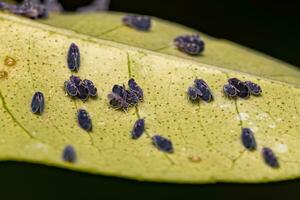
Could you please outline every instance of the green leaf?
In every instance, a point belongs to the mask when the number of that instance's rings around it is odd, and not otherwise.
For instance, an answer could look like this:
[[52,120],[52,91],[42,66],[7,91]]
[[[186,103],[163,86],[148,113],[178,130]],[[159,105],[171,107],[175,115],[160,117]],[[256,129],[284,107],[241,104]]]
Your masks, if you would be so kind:
[[[106,13],[86,15],[58,15],[41,22],[50,24],[50,26],[33,21],[5,14],[0,14],[1,25],[0,29],[1,39],[0,59],[12,58],[17,62],[12,67],[2,62],[0,69],[0,160],[9,160],[26,161],[62,167],[91,173],[109,175],[141,180],[192,183],[205,183],[221,181],[230,182],[261,182],[282,180],[300,177],[300,164],[297,158],[300,154],[299,146],[300,142],[300,105],[300,72],[296,68],[226,41],[218,40],[203,35],[207,47],[203,56],[193,57],[187,56],[172,46],[172,41],[175,36],[185,33],[194,33],[194,30],[155,19],[150,33],[140,32],[121,25],[121,14]],[[73,41],[80,47],[82,63],[77,75],[94,81],[100,93],[99,97],[84,103],[65,96],[63,84],[71,74],[66,65],[66,55],[69,46]],[[132,108],[127,112],[117,111],[109,107],[107,96],[113,85],[126,83],[129,77],[134,77],[145,93],[145,99],[136,109]],[[229,77],[235,77],[256,82],[263,88],[262,97],[252,97],[246,100],[240,99],[235,100],[225,97],[221,89]],[[172,140],[175,151],[172,155],[157,150],[151,143],[151,139],[146,134],[137,140],[130,139],[130,132],[134,123],[140,117],[145,118],[148,135],[158,133]],[[212,89],[215,99],[210,103],[191,104],[186,95],[186,91],[196,77],[204,79]],[[246,151],[241,142],[240,135],[242,127],[249,127],[254,131],[259,150],[251,152]],[[88,109],[93,121],[93,131],[89,134],[78,127],[76,120],[76,112],[78,108]],[[36,91],[42,91],[46,98],[45,112],[39,116],[31,113],[29,107],[32,95]],[[273,169],[264,164],[260,151],[263,146],[272,148],[279,159],[280,169]],[[61,160],[62,149],[68,144],[74,145],[79,160],[72,165]]]
[[[180,25],[168,22],[155,18],[153,28],[148,32],[135,31],[121,24],[121,20],[124,14],[120,13],[107,14],[105,13],[98,13],[96,14],[84,14],[54,15],[48,20],[41,20],[41,22],[61,28],[66,28],[75,32],[87,35],[94,37],[125,44],[162,53],[197,61],[201,63],[239,71],[256,75],[267,78],[291,83],[300,86],[300,70],[283,62],[225,40],[213,38],[197,31]],[[177,50],[173,44],[173,40],[177,35],[199,33],[204,39],[206,44],[206,48],[202,56],[189,56]]]

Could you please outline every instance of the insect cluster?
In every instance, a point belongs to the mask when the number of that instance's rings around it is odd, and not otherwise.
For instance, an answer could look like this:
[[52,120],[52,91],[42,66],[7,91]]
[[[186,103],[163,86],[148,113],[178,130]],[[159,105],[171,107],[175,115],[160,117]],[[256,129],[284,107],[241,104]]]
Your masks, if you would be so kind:
[[33,19],[40,18],[47,18],[48,16],[48,12],[45,6],[38,0],[25,0],[19,5],[15,5],[13,4],[11,5],[4,2],[0,2],[0,10],[5,10],[13,14],[19,15]]
[[[202,40],[198,34],[193,34],[195,35],[181,35],[176,37],[173,41],[175,46],[180,50],[190,55],[198,55],[204,51],[205,45],[204,41]],[[124,24],[132,28],[142,31],[146,31],[150,30],[151,26],[151,17],[142,15],[127,15],[122,18],[123,25]]]
[[201,99],[204,101],[209,102],[213,100],[213,96],[211,91],[209,87],[206,82],[202,79],[195,79],[194,82],[194,86],[191,86],[189,87],[187,92],[189,97],[191,101],[198,101]]
[[262,90],[260,86],[250,81],[247,81],[243,82],[236,78],[232,78],[228,79],[228,84],[225,84],[223,88],[224,93],[230,97],[235,97],[237,96],[241,98],[248,98],[250,95],[251,94],[255,96],[259,96],[262,92]]
[[144,31],[148,31],[151,27],[151,17],[147,16],[139,15],[127,15],[122,18],[123,25],[124,23],[125,25],[133,28],[137,30]]
[[[173,41],[175,46],[181,51],[187,54],[192,55],[198,55],[202,53],[204,51],[205,45],[204,41],[202,40],[198,34],[194,34],[192,35],[181,35],[176,37]],[[141,31],[146,31],[150,30],[151,26],[151,18],[150,16],[140,15],[128,14],[130,15],[125,15],[122,19],[123,24],[134,29]]]
[[[260,86],[250,81],[243,82],[236,78],[228,78],[228,84],[225,84],[223,89],[226,94],[231,97],[237,96],[243,98],[248,98],[251,94],[257,96],[261,94],[262,90]],[[206,82],[202,79],[194,79],[194,85],[189,87],[187,92],[190,99],[193,102],[201,100],[208,102],[213,100],[213,96],[211,91],[209,87]],[[243,146],[247,149],[251,151],[256,150],[257,146],[253,131],[249,128],[242,128],[241,139]],[[264,147],[262,151],[262,155],[264,160],[266,164],[273,168],[279,168],[279,163],[277,158],[273,152],[270,148]],[[158,143],[156,139],[156,145],[158,148]],[[154,139],[152,138],[154,143]]]
[[[123,85],[114,85],[111,92],[108,96],[109,103],[112,107],[126,111],[130,106],[136,106],[139,102],[143,100],[143,90],[132,77],[128,82],[128,89]],[[84,101],[91,97],[97,96],[97,89],[92,81],[87,79],[81,80],[80,77],[72,75],[64,84],[65,90],[69,96],[78,98]],[[250,81],[243,82],[236,78],[229,78],[228,84],[224,84],[223,91],[230,97],[248,98],[251,94],[258,97],[262,92],[261,87],[257,84]],[[175,38],[174,43],[179,49],[189,54],[194,55],[201,53],[204,49],[204,42],[200,39],[199,35],[185,35]],[[191,101],[198,101],[202,100],[206,102],[214,100],[212,92],[207,83],[202,79],[194,79],[194,85],[189,87],[187,92]],[[147,16],[128,15],[123,18],[123,23],[138,30],[149,30],[151,26],[151,18]],[[73,42],[69,48],[67,58],[68,68],[72,71],[79,72],[80,64],[80,52],[78,46]],[[151,137],[152,144],[159,150],[168,153],[174,153],[172,141],[160,135],[156,134]],[[253,131],[249,128],[242,128],[241,137],[242,144],[247,150],[252,151],[257,150],[257,145]],[[77,110],[77,117],[78,125],[83,129],[88,132],[92,131],[92,121],[88,112],[84,109]],[[31,107],[33,113],[41,114],[44,110],[44,96],[42,92],[37,92],[32,96]],[[265,163],[273,168],[278,168],[279,164],[278,160],[273,151],[269,147],[264,147],[261,152]],[[144,119],[138,119],[134,124],[131,133],[132,139],[138,139],[146,132]],[[62,155],[63,160],[71,163],[76,162],[77,158],[74,146],[68,145],[64,149]],[[27,14],[31,12],[38,12],[31,9],[39,9],[33,6],[32,1],[26,1],[17,9],[27,10]],[[0,2],[0,9],[7,9],[6,4]]]
[[174,41],[175,46],[180,50],[188,54],[193,55],[198,55],[202,52],[203,52],[205,45],[204,41],[201,39],[199,35],[182,35],[175,38]]
[[69,80],[68,80],[64,82],[64,87],[67,94],[72,97],[77,97],[85,102],[90,96],[93,97],[97,96],[97,89],[92,81],[91,81],[87,79],[82,80],[77,76],[71,75],[73,76],[70,76]]
[[128,85],[129,89],[126,89],[125,85],[121,86],[122,85],[114,85],[112,89],[112,94],[111,92],[108,96],[109,103],[112,107],[117,109],[121,109],[125,111],[131,106],[134,106],[138,104],[139,102],[143,100],[143,91],[139,85],[138,87],[138,85],[132,77],[128,82]]

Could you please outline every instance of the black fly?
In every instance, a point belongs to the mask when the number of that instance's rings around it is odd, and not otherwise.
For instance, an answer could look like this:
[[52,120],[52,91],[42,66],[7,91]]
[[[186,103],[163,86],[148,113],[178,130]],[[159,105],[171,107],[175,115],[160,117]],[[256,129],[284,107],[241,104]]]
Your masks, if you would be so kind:
[[37,92],[33,95],[31,103],[31,110],[33,113],[42,114],[44,110],[44,103],[45,105],[44,100],[45,102],[44,97],[44,96],[42,92]]

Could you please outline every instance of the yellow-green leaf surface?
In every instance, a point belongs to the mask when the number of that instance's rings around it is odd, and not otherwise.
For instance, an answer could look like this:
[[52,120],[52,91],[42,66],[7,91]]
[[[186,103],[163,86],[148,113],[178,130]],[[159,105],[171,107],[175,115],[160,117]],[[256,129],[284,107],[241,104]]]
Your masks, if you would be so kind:
[[148,32],[135,31],[121,24],[121,20],[124,14],[120,13],[109,14],[103,13],[104,14],[98,13],[99,14],[54,15],[48,20],[42,20],[41,22],[63,28],[66,28],[76,32],[103,39],[122,43],[166,54],[173,55],[207,64],[235,70],[273,79],[300,85],[300,70],[299,70],[292,66],[275,59],[225,40],[213,38],[201,33],[199,34],[206,41],[206,48],[202,56],[190,56],[178,51],[176,47],[173,44],[173,39],[177,36],[183,34],[194,34],[199,32],[189,28],[176,24],[157,19],[154,20],[152,29]]
[[[140,32],[120,25],[121,14],[104,14],[53,16],[47,21],[41,21],[52,25],[50,26],[33,21],[5,14],[0,14],[1,27],[0,71],[0,160],[9,160],[26,161],[62,167],[91,173],[118,176],[141,180],[192,183],[205,183],[221,181],[230,182],[261,182],[300,178],[300,148],[300,117],[299,113],[300,107],[299,70],[288,65],[227,42],[203,36],[207,46],[203,56],[190,57],[176,50],[172,45],[172,38],[178,34],[195,32],[193,30],[154,19],[152,31],[148,32]],[[68,47],[73,41],[80,47],[82,63],[78,75],[93,81],[99,89],[99,97],[83,103],[79,100],[73,100],[65,95],[63,84],[71,74],[66,65],[66,55]],[[126,83],[131,75],[144,90],[145,96],[144,101],[136,108],[131,108],[127,113],[110,108],[106,97],[113,85]],[[226,98],[222,92],[222,87],[229,77],[235,77],[256,82],[263,88],[262,97],[252,97],[246,100]],[[139,116],[146,119],[147,132],[150,136],[158,133],[172,140],[175,150],[174,154],[166,154],[154,148],[149,137],[145,134],[138,140],[130,139],[130,132],[134,123]],[[196,77],[204,79],[211,86],[215,99],[210,103],[191,104],[186,95],[186,91]],[[259,150],[251,152],[245,150],[240,141],[241,127],[248,127],[254,130]],[[31,114],[29,107],[32,95],[36,91],[42,91],[47,99],[45,111],[42,116]],[[76,120],[76,111],[80,107],[88,110],[93,120],[93,131],[89,134],[78,127]],[[264,164],[260,151],[263,146],[272,147],[280,163],[280,169],[273,169]],[[68,144],[74,145],[78,155],[78,161],[72,165],[61,161],[62,149]],[[8,65],[8,58],[13,58],[17,63]]]

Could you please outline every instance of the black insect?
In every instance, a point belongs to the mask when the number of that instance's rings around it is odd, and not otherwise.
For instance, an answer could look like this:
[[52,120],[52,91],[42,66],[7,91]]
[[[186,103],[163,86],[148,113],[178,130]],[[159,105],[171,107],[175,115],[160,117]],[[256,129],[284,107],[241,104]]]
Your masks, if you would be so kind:
[[[72,75],[71,77],[70,75],[70,79],[69,81],[65,81],[64,86],[65,86],[65,90],[67,93],[68,94],[73,97],[81,95],[79,92],[79,87],[83,87],[79,85],[82,85],[82,80],[77,76]],[[82,91],[82,88],[81,89]]]
[[142,135],[145,130],[145,120],[143,119],[138,119],[135,123],[131,133],[132,134],[132,138],[134,139],[137,139]]
[[71,75],[70,78],[71,83],[72,82],[77,86],[83,81],[77,76]]
[[191,101],[197,101],[202,94],[197,88],[193,87],[189,87],[187,92],[189,97]]
[[14,14],[14,11],[18,9],[20,7],[14,4],[7,4],[7,7],[6,8],[9,12]]
[[38,114],[42,114],[44,110],[44,96],[42,92],[37,92],[33,95],[31,105],[31,111],[34,113]]
[[28,18],[35,19],[38,17],[38,11],[32,7],[29,7],[26,3],[19,6],[15,5],[10,6],[9,11],[10,9],[10,12],[14,14],[23,16]]
[[78,123],[81,128],[87,131],[91,131],[92,129],[92,121],[87,111],[83,109],[79,109],[77,115]]
[[70,75],[70,79],[69,81],[65,81],[64,86],[65,84],[65,89],[67,93],[68,94],[73,97],[75,97],[75,96],[84,101],[86,101],[87,100],[89,96],[97,96],[97,89],[92,81],[91,81],[87,79],[82,80],[77,76],[72,75],[71,77]]
[[223,88],[224,93],[230,97],[233,97],[237,96],[238,91],[234,86],[229,84],[225,84]]
[[191,101],[197,101],[201,99],[204,101],[209,102],[213,100],[213,96],[211,91],[209,87],[206,82],[202,79],[195,79],[194,82],[194,86],[189,87],[187,92],[189,97]]
[[256,143],[256,141],[253,133],[251,129],[247,128],[243,128],[242,131],[241,137],[243,145],[244,145],[246,149],[251,150],[255,150],[257,146]]
[[117,109],[121,109],[125,111],[127,111],[130,105],[129,103],[117,94],[115,93],[111,93],[108,95],[109,103],[113,108]]
[[262,93],[262,90],[260,86],[250,81],[245,81],[245,84],[248,88],[252,95],[258,96],[259,95]]
[[77,85],[77,90],[78,92],[77,97],[83,101],[86,101],[87,100],[89,96],[89,92],[87,88],[85,86],[83,82],[80,82],[78,86]]
[[40,18],[44,18],[48,17],[48,12],[46,8],[43,4],[38,1],[30,0],[24,0],[21,5],[10,5],[9,8],[8,8],[11,13],[19,15],[33,19]]
[[80,65],[80,54],[78,46],[74,43],[72,43],[69,48],[68,52],[67,59],[68,66],[71,71],[79,71]]
[[[81,79],[77,76],[72,75],[71,77],[70,75],[70,83],[74,85],[75,85],[76,89],[76,94],[77,94],[76,96],[80,99],[84,101],[86,101],[88,99],[89,95],[88,89],[85,86],[85,85]],[[68,89],[67,92],[68,94]]]
[[62,159],[67,162],[73,163],[76,162],[77,158],[76,152],[73,146],[69,145],[67,145],[64,149],[62,155]]
[[84,78],[83,83],[84,87],[87,89],[88,93],[89,96],[93,96],[93,97],[97,96],[97,89],[92,81],[85,79]]
[[128,86],[132,92],[133,91],[138,97],[140,101],[141,100],[143,99],[143,91],[139,85],[138,87],[138,85],[134,79],[132,77],[130,80],[129,78],[128,85]]
[[112,92],[117,95],[119,96],[126,101],[127,96],[127,92],[126,89],[124,85],[123,86],[119,85],[114,85],[112,89]]
[[129,104],[132,106],[137,105],[140,100],[136,93],[130,90],[127,90],[126,93],[127,93],[126,100],[128,103]]
[[38,4],[36,7],[36,8],[38,12],[38,18],[42,18],[43,19],[48,17],[48,9],[42,4]]
[[112,89],[112,93],[109,94],[108,97],[109,102],[112,107],[118,109],[122,109],[125,111],[127,111],[130,106],[134,106],[140,103],[138,102],[143,100],[143,91],[141,87],[136,83],[134,79],[130,79],[128,82],[129,89],[127,90],[124,84],[123,86],[120,85],[114,85]]
[[205,45],[204,41],[198,36],[200,35],[182,35],[175,38],[174,41],[175,46],[180,50],[188,54],[193,55],[197,55],[203,52]]
[[277,168],[279,167],[279,163],[277,158],[273,152],[270,148],[264,147],[262,150],[262,155],[264,160],[266,164],[273,168]]
[[149,16],[137,15],[125,15],[122,20],[124,24],[137,30],[144,31],[148,31],[151,27],[151,18]]
[[242,98],[248,98],[250,96],[250,92],[248,88],[245,83],[236,78],[230,78],[229,80],[228,78],[228,83],[236,88],[237,92],[237,96],[241,97]]
[[4,2],[0,2],[0,10],[5,10],[9,8],[9,5],[8,4]]
[[196,79],[194,80],[195,86],[201,93],[200,98],[205,101],[208,102],[213,100],[213,96],[211,91],[209,87],[206,82],[202,79]]
[[155,147],[160,150],[168,153],[173,153],[174,151],[172,143],[170,140],[163,137],[159,135],[154,135],[152,138],[152,142]]
[[71,81],[65,81],[64,85],[65,87],[65,91],[66,89],[67,94],[73,97],[77,96],[78,92],[77,88],[75,83]]

